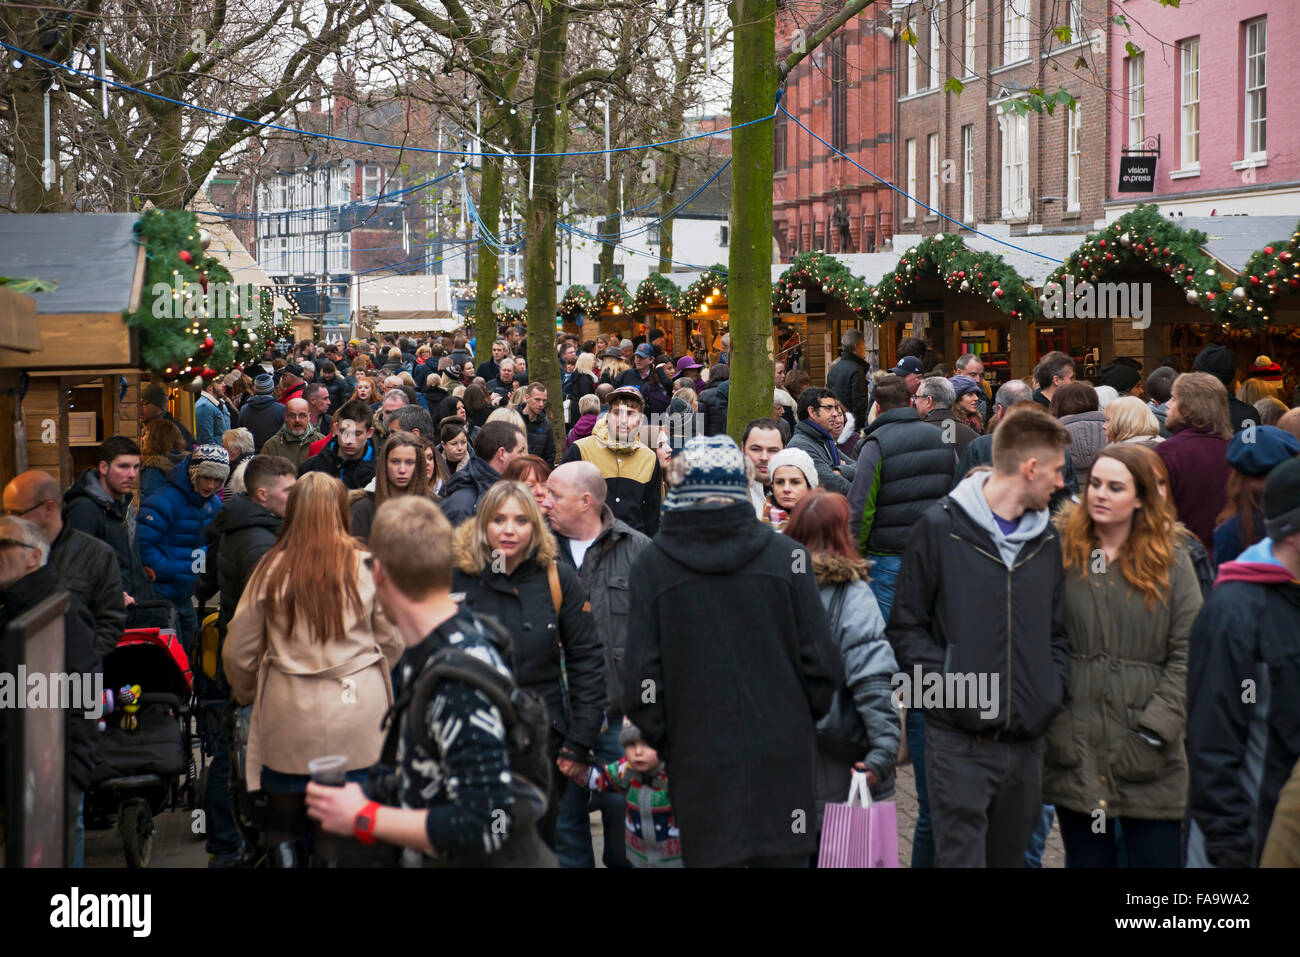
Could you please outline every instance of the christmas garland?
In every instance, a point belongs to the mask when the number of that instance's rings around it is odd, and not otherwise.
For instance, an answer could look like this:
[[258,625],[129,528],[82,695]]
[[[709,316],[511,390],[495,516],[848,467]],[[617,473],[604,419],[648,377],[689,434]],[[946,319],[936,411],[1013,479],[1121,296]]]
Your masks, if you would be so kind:
[[626,284],[621,278],[608,279],[601,283],[595,295],[595,301],[600,311],[609,310],[615,314],[630,313],[635,309],[635,301]]
[[867,288],[862,279],[852,274],[848,267],[836,258],[818,251],[799,253],[773,285],[772,302],[774,309],[789,309],[797,289],[819,289],[856,311],[859,307],[855,303],[863,301]]
[[1223,313],[1225,320],[1246,329],[1260,329],[1269,322],[1269,314],[1278,296],[1284,293],[1295,294],[1300,290],[1300,224],[1288,242],[1279,242],[1268,245],[1251,256],[1230,292]]
[[639,285],[636,292],[635,309],[644,312],[657,304],[667,308],[671,311],[675,311],[679,305],[682,297],[682,290],[665,275],[661,273],[651,273]]
[[148,210],[135,225],[136,240],[146,247],[145,282],[137,309],[123,313],[127,325],[138,331],[142,364],[170,382],[190,375],[187,387],[197,390],[216,376],[260,352],[259,339],[274,335],[285,322],[274,319],[270,291],[246,286],[236,286],[228,269],[204,251],[211,239],[191,211]]
[[727,294],[727,269],[719,264],[715,264],[703,272],[682,294],[680,301],[674,311],[674,316],[679,319],[689,318],[703,307],[712,305],[715,298],[725,298]]
[[949,289],[982,297],[1012,318],[1027,319],[1042,315],[1030,284],[998,254],[970,250],[960,237],[939,233],[908,248],[893,271],[885,275],[874,288],[864,285],[850,293],[850,303],[872,322],[884,321],[908,301],[918,279],[939,277]]
[[1170,218],[1161,216],[1156,205],[1139,204],[1135,209],[1125,214],[1101,231],[1089,234],[1084,241],[1049,278],[1043,289],[1050,292],[1069,275],[1077,283],[1083,281],[1095,282],[1121,267],[1153,268],[1164,271],[1178,285],[1184,288],[1187,301],[1216,316],[1221,316],[1228,300],[1216,261],[1202,250],[1208,236],[1197,230],[1185,230]]
[[597,311],[596,300],[586,286],[579,284],[574,284],[567,289],[558,306],[557,312],[564,316],[571,316],[579,312],[589,316]]

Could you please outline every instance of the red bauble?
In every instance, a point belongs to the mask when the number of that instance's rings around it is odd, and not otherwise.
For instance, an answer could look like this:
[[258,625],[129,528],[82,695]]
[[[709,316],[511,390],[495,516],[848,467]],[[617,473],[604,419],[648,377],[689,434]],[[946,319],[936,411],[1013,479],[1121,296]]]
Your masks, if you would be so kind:
[[218,374],[216,370],[205,366],[203,369],[201,374],[204,380],[209,380],[215,378]]
[[203,342],[200,348],[205,355],[211,352],[215,345],[215,340],[209,335]]
[[1206,295],[1207,300],[1213,301],[1217,298],[1216,293],[1212,292],[1208,292]]
[[[984,274],[980,271],[977,275],[977,278],[984,278]],[[996,285],[996,282],[993,284]]]
[[1277,269],[1272,269],[1268,271],[1267,276],[1271,279],[1276,278],[1277,274]]
[[189,263],[192,261],[192,254],[187,250],[181,250],[178,254],[178,258],[180,258],[182,262]]
[[1255,286],[1259,285],[1261,281],[1259,277],[1255,275],[1250,275],[1250,283]]
[[999,288],[993,290],[993,295],[996,297],[1001,298],[1004,296],[1004,292]]
[[1099,240],[1098,244],[1100,248],[1106,248],[1107,242],[1103,239]]
[[963,270],[957,273],[958,277],[962,279],[966,279],[966,272]]
[[1263,251],[1268,255],[1272,255],[1275,249],[1271,246],[1266,246]]
[[[993,279],[990,284],[993,288],[997,288],[999,285],[999,280]],[[982,279],[983,275],[981,272],[980,276]]]

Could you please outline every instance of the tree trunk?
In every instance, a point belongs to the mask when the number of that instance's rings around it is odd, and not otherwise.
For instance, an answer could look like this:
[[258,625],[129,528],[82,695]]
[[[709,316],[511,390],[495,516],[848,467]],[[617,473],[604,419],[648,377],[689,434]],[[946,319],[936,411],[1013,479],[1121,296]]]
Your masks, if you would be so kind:
[[[498,279],[498,252],[485,241],[479,246],[477,267],[478,271],[475,304],[476,359],[483,362],[490,353],[491,342],[497,337],[497,316],[492,310]],[[482,156],[478,212],[484,228],[493,233],[499,232],[502,179],[501,160],[495,156]]]
[[618,177],[611,175],[605,189],[605,218],[599,233],[609,239],[602,245],[599,258],[601,281],[608,281],[615,278],[615,246],[621,233],[621,215]]
[[[659,207],[659,217],[664,217],[673,210],[676,204],[676,191],[681,163],[680,155],[674,151],[668,151],[664,158],[664,171],[659,181],[661,192]],[[665,218],[659,227],[660,249],[658,272],[668,274],[672,272],[673,244],[673,218]],[[681,125],[677,124],[665,137],[671,139],[680,136]]]
[[[752,419],[771,415],[774,384],[773,329],[771,318],[772,195],[774,144],[772,123],[760,122],[733,131],[733,182],[732,203],[733,233],[730,244],[728,290],[731,378],[727,431],[739,445],[744,427]],[[773,114],[777,84],[775,64],[775,0],[734,0],[731,6],[735,42],[733,62],[750,65],[734,74],[731,119],[736,126]]]
[[[556,224],[558,208],[558,181],[563,157],[538,155],[534,161],[533,194],[527,205],[527,229],[524,261],[527,299],[528,377],[530,382],[541,382],[547,385],[550,420],[558,436],[564,429],[563,401],[560,370],[555,349],[556,295]],[[533,97],[536,131],[536,153],[554,153],[563,150],[565,117],[557,116],[555,108],[563,85],[563,61],[566,53],[569,10],[564,4],[552,4],[542,15],[539,32],[539,49]],[[524,160],[524,171],[526,175],[528,160]]]

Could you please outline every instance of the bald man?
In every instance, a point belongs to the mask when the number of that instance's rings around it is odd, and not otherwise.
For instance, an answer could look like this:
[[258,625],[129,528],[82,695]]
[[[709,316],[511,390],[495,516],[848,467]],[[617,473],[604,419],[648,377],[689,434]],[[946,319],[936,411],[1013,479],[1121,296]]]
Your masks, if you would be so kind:
[[121,638],[126,626],[125,594],[115,551],[104,542],[66,525],[62,517],[62,495],[54,478],[42,470],[29,470],[18,475],[5,486],[2,497],[3,514],[26,519],[39,527],[51,543],[48,562],[65,587],[82,601],[94,618],[96,651],[101,657],[113,649]]
[[[575,568],[590,598],[591,611],[603,643],[607,677],[606,728],[593,749],[603,765],[618,759],[624,753],[617,740],[622,723],[620,670],[623,657],[629,615],[637,613],[629,605],[629,577],[634,561],[651,539],[615,517],[605,502],[607,485],[599,468],[591,462],[575,461],[557,466],[547,481],[548,492],[543,508],[558,541],[561,560]],[[619,795],[615,793],[593,794],[571,781],[562,799],[556,833],[556,853],[562,867],[594,867],[588,812],[589,798],[601,811],[605,837],[604,863],[606,867],[626,867]]]

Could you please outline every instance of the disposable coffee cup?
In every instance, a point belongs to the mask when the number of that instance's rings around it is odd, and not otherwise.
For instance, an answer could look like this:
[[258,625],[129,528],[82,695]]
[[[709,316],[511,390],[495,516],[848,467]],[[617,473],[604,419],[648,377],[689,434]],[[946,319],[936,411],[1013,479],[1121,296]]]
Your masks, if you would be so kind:
[[321,785],[341,787],[345,784],[348,760],[346,755],[329,755],[316,758],[309,761],[307,766],[311,777],[314,782]]

